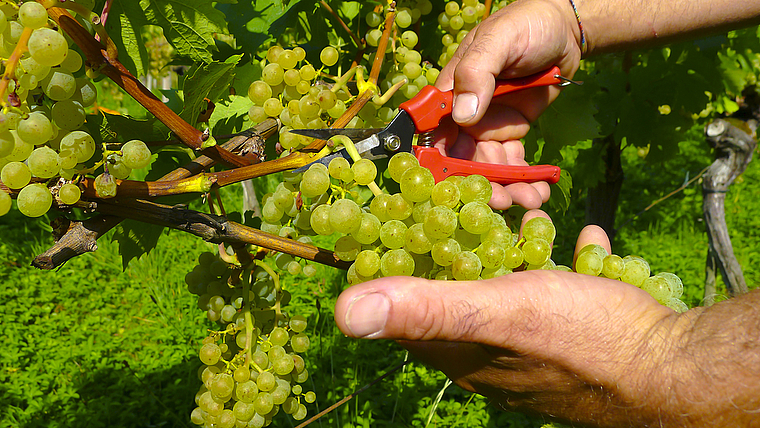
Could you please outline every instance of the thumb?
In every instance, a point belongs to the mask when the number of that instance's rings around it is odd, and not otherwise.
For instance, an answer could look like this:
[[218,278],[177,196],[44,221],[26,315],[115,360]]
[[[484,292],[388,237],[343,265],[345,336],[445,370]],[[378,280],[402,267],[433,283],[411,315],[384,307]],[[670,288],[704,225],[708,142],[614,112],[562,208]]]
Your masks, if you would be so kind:
[[431,340],[453,342],[474,342],[495,346],[501,346],[527,330],[535,330],[523,324],[533,322],[533,317],[525,317],[525,311],[537,313],[536,303],[526,290],[525,284],[530,284],[531,294],[536,292],[535,288],[543,282],[534,272],[521,272],[490,280],[441,282],[411,277],[397,277],[381,278],[351,287],[342,293],[336,302],[335,319],[340,330],[348,336],[362,338],[408,340]]

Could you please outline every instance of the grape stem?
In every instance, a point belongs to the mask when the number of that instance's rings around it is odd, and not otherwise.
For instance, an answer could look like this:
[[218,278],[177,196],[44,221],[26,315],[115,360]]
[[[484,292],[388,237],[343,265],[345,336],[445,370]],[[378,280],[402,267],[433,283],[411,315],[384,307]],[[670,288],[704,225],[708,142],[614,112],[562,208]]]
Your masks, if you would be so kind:
[[30,27],[25,27],[12,53],[7,61],[5,61],[5,71],[0,82],[0,104],[4,110],[7,108],[8,100],[6,93],[9,87],[10,81],[15,79],[15,72],[22,56],[28,49],[28,42],[33,31]]
[[393,95],[405,84],[408,83],[408,79],[405,77],[395,84],[390,87],[382,96],[378,95],[375,95],[372,100],[375,105],[381,106],[388,102]]

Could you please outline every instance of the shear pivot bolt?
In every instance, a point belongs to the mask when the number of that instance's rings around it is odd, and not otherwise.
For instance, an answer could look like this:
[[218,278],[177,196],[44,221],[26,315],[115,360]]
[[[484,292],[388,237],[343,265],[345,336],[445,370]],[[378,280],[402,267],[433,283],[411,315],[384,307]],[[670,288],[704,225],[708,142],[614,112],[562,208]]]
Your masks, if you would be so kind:
[[384,148],[389,151],[393,152],[397,151],[400,147],[401,146],[401,142],[399,137],[395,135],[390,135],[384,138]]

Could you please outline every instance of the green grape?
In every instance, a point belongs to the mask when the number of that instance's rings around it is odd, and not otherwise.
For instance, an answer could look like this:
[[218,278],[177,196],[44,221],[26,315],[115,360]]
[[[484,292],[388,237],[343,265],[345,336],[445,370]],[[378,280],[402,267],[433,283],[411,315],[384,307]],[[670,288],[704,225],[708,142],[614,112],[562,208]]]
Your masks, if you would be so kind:
[[264,103],[263,108],[265,113],[270,117],[276,117],[282,112],[283,108],[281,101],[277,98],[268,98]]
[[398,220],[390,220],[382,225],[380,231],[380,239],[383,244],[390,249],[398,249],[404,246],[407,229],[407,226],[402,222]]
[[603,260],[603,265],[601,273],[603,276],[612,279],[617,279],[621,277],[624,272],[625,267],[625,263],[621,257],[613,254],[606,256]]
[[317,98],[318,102],[321,108],[326,111],[335,106],[337,101],[337,97],[335,93],[328,89],[323,89],[318,93]]
[[301,79],[308,82],[313,80],[317,75],[317,72],[314,67],[310,64],[306,64],[300,68],[299,72]]
[[97,89],[93,83],[89,79],[83,78],[76,78],[76,87],[74,95],[72,97],[73,100],[78,102],[85,108],[93,105],[97,99]]
[[324,65],[329,67],[334,65],[337,63],[339,55],[338,50],[331,46],[326,46],[328,47],[323,48],[320,54],[320,60]]
[[[47,77],[42,80],[40,86],[45,94],[54,101],[62,101],[73,97],[76,91],[77,86],[76,79],[70,71],[59,68],[55,68],[49,73]],[[40,29],[40,31],[45,29]]]
[[32,174],[29,168],[26,164],[17,161],[13,161],[8,163],[2,168],[2,172],[0,172],[0,179],[9,189],[22,189],[31,181]]
[[45,145],[34,150],[27,160],[27,164],[32,174],[37,177],[42,178],[51,178],[57,175],[60,169],[60,156],[53,150]]
[[301,264],[296,261],[291,261],[287,266],[287,270],[289,274],[293,275],[297,275],[302,272],[301,271]]
[[624,271],[620,278],[621,281],[640,287],[644,280],[648,278],[650,274],[650,270],[649,266],[645,261],[637,259],[630,259],[626,260],[624,257],[625,263]]
[[371,277],[375,275],[380,268],[380,257],[374,250],[365,250],[358,254],[354,263],[357,274],[366,277]]
[[272,45],[268,50],[266,56],[266,60],[271,63],[276,63],[279,56],[284,50],[284,48],[278,45]]
[[402,195],[406,199],[413,202],[421,202],[429,199],[435,183],[432,173],[426,168],[419,166],[414,166],[404,172],[399,183]]
[[15,147],[15,139],[12,132],[6,130],[1,132],[0,133],[0,158],[4,158],[12,153]]
[[515,269],[523,264],[524,258],[523,252],[520,248],[514,247],[510,247],[505,249],[505,256],[503,264],[505,268],[510,269]]
[[669,299],[665,305],[666,306],[672,309],[678,313],[682,313],[688,311],[689,309],[687,305],[677,297],[673,297]]
[[391,177],[395,182],[400,183],[403,174],[410,168],[419,166],[419,163],[417,159],[413,154],[406,152],[400,152],[391,158],[388,164],[387,170]]
[[[294,363],[293,359],[288,354],[283,357],[278,359],[273,362],[273,370],[277,375],[282,376],[290,374],[294,367]],[[275,404],[281,404],[284,400],[284,396],[281,402]]]
[[[305,94],[299,101],[299,114],[303,119],[310,120],[315,118],[319,115],[320,109],[319,103],[316,97],[309,94]],[[331,140],[339,140],[344,136],[340,136],[331,138]]]
[[368,245],[374,243],[379,238],[381,223],[377,217],[371,213],[361,212],[361,222],[358,229],[351,233],[352,237],[361,244]]
[[[481,242],[486,242],[490,241],[498,243],[504,247],[508,247],[513,246],[516,242],[514,239],[514,235],[511,231],[505,224],[499,223],[493,226],[493,227],[483,234],[481,234]],[[496,223],[497,219],[493,221]]]
[[252,82],[248,89],[248,98],[255,104],[253,105],[262,106],[267,99],[271,98],[273,94],[271,86],[267,83],[262,80]]
[[340,100],[336,100],[336,101],[335,105],[331,108],[327,110],[328,115],[331,117],[336,119],[340,117],[346,110],[346,106],[344,101]]
[[311,228],[319,235],[331,235],[334,231],[331,225],[329,216],[330,214],[330,205],[320,205],[313,209],[309,220]]
[[475,234],[482,234],[488,231],[492,226],[492,219],[491,215],[493,211],[484,202],[478,201],[473,201],[465,204],[461,209],[459,215],[459,222],[464,229],[469,232]]
[[73,73],[75,73],[80,70],[83,64],[83,60],[81,55],[75,50],[69,49],[66,58],[59,66]]
[[47,11],[43,5],[33,2],[27,2],[18,7],[18,21],[25,27],[31,28],[33,30],[44,26],[47,22]]
[[152,154],[145,143],[139,140],[131,140],[123,145],[121,149],[122,155],[122,161],[127,168],[134,169],[139,169],[147,167],[150,163],[151,156]]
[[668,282],[665,278],[657,276],[652,276],[645,279],[641,284],[640,288],[645,291],[661,304],[666,305],[673,296]]
[[295,68],[298,62],[297,56],[293,51],[289,49],[284,49],[277,58],[277,62],[283,69],[287,70]]
[[432,207],[430,200],[426,200],[426,201],[413,204],[412,219],[417,223],[422,223],[425,221],[425,217]]
[[283,82],[284,72],[283,68],[279,64],[275,63],[268,63],[262,70],[261,79],[266,83],[271,86],[277,86]]
[[283,76],[283,80],[284,84],[290,87],[294,87],[301,81],[301,77],[299,71],[295,69],[289,69],[284,72]]
[[83,163],[89,160],[95,152],[95,143],[93,138],[87,133],[83,131],[72,131],[63,137],[60,143],[60,151],[69,150],[76,154],[78,163]]
[[4,161],[23,161],[27,159],[34,149],[34,145],[27,142],[20,138],[16,130],[12,130],[11,133],[14,139],[14,146],[10,154],[5,156]]
[[399,193],[397,194],[391,195],[386,206],[388,215],[395,220],[405,220],[412,214],[413,210],[413,204],[405,198]]
[[341,175],[341,172],[347,169],[351,168],[351,166],[345,158],[341,157],[337,157],[332,159],[329,163],[328,167],[329,175],[336,179],[340,179]]
[[315,275],[317,271],[315,266],[311,265],[306,265],[303,269],[303,274],[307,277],[311,278]]
[[461,201],[465,204],[475,201],[481,202],[486,204],[490,201],[493,189],[489,181],[485,177],[478,175],[471,175],[464,178],[459,185],[460,195]]
[[361,251],[361,244],[355,240],[352,236],[347,235],[343,236],[336,241],[334,248],[335,255],[341,260],[346,261],[354,261],[355,259]]
[[365,16],[365,18],[366,22],[369,27],[378,27],[381,23],[382,25],[383,20],[382,16],[376,12],[372,11]]
[[460,10],[460,6],[457,2],[453,1],[450,1],[446,3],[445,8],[445,12],[448,16],[452,17],[456,15],[459,11]]
[[370,204],[370,212],[378,218],[383,223],[388,221],[392,219],[388,213],[387,206],[391,196],[387,194],[383,193],[373,198]]
[[351,168],[354,174],[354,179],[358,185],[367,185],[374,181],[377,173],[377,169],[375,165],[372,161],[365,159],[360,159],[351,166]]
[[530,265],[542,265],[548,261],[551,254],[551,247],[549,242],[540,238],[536,238],[524,243],[521,249],[523,253],[524,261]]
[[484,268],[492,269],[501,267],[504,261],[506,253],[504,246],[502,244],[492,241],[486,241],[478,248],[477,253],[478,257],[479,257]]
[[449,22],[450,27],[454,30],[457,30],[462,29],[465,23],[464,20],[461,16],[457,15],[452,17],[451,18]]
[[322,164],[315,164],[303,173],[303,178],[300,184],[300,190],[302,195],[307,198],[313,198],[325,194],[329,188],[330,182],[328,174],[323,170],[316,166]]
[[248,402],[236,401],[232,409],[234,415],[237,420],[244,421],[249,421],[254,416],[255,412],[255,407]]
[[211,381],[209,390],[214,394],[219,397],[225,397],[231,395],[235,386],[235,382],[233,377],[229,374],[225,373],[220,373],[215,375],[212,381]]
[[31,35],[28,42],[29,53],[39,64],[52,67],[61,64],[65,58],[68,52],[68,44],[64,36],[57,31],[47,28],[37,28]]
[[35,145],[40,145],[45,143],[53,137],[53,128],[51,123],[44,113],[38,111],[30,113],[26,119],[20,121],[17,126],[18,136],[27,143]]
[[221,350],[217,344],[213,343],[206,343],[200,348],[199,356],[202,362],[207,365],[215,365],[219,360],[221,356]]
[[[303,333],[298,333],[291,338],[291,346],[293,350],[298,353],[302,353],[309,349],[310,341],[308,337]],[[291,357],[289,361],[293,361]]]
[[453,277],[457,280],[477,280],[482,270],[482,265],[478,256],[474,253],[470,251],[462,251],[453,258],[451,269]]
[[401,41],[403,45],[409,48],[413,48],[417,45],[418,41],[418,34],[414,31],[404,31],[401,36]]
[[438,205],[430,209],[425,216],[424,221],[424,230],[426,235],[435,240],[439,240],[451,236],[457,230],[457,216],[452,209],[442,205]]
[[[276,384],[276,379],[274,375],[270,372],[265,371],[260,373],[256,381],[259,391],[263,392],[267,392],[273,390]],[[261,394],[258,395],[261,396]]]
[[[460,244],[463,250],[471,251],[478,247],[481,243],[480,238],[480,234],[474,234],[467,231],[460,227],[455,232],[454,237]],[[460,220],[461,222],[461,215]]]
[[20,59],[20,63],[26,73],[33,75],[39,80],[43,79],[49,74],[51,67],[39,64],[34,58],[30,57],[28,58]]
[[395,22],[398,26],[402,28],[406,28],[411,25],[413,20],[411,12],[408,8],[400,8],[397,13],[395,18]]
[[664,272],[659,273],[654,276],[662,277],[667,281],[670,288],[672,297],[676,298],[680,298],[683,294],[683,288],[684,288],[682,280],[676,275],[672,273]]
[[277,223],[281,219],[284,214],[277,206],[272,200],[268,200],[268,201],[264,203],[261,214],[263,219],[269,223]]
[[[127,179],[133,171],[124,164],[120,155],[109,155],[108,162],[108,167],[109,171],[116,179]],[[69,151],[63,151],[69,156],[65,159],[72,168],[76,165],[76,156]],[[64,168],[64,159],[62,156],[61,161],[61,167]]]
[[461,246],[457,241],[451,238],[447,238],[434,243],[431,250],[431,255],[436,264],[443,266],[450,266],[454,260],[455,256],[461,252]]
[[431,200],[434,205],[442,205],[452,209],[455,209],[459,203],[460,197],[460,191],[458,186],[452,182],[444,180],[436,184],[431,191]]
[[597,252],[591,251],[584,252],[580,252],[575,263],[575,271],[579,273],[590,275],[597,276],[601,273],[604,265],[603,259]]
[[12,199],[9,194],[2,190],[0,190],[0,216],[3,216],[9,212],[12,206]]
[[83,107],[80,102],[69,99],[56,102],[51,109],[51,115],[55,124],[60,128],[68,131],[78,129],[84,124],[86,115]]
[[106,172],[97,176],[94,181],[94,186],[96,193],[99,198],[110,198],[115,197],[117,192],[118,188],[116,181],[111,174]]
[[[265,415],[272,411],[274,404],[272,399],[271,394],[264,392],[260,392],[254,401],[254,407],[256,412],[260,415]],[[269,372],[264,372],[263,374]]]
[[387,277],[392,276],[410,276],[413,274],[415,265],[412,256],[406,251],[402,249],[393,249],[384,254],[381,259],[381,271],[383,275]]
[[355,202],[349,199],[340,199],[331,204],[329,216],[331,225],[333,230],[345,234],[350,234],[359,228],[361,224],[361,210]]
[[581,253],[588,252],[594,252],[598,257],[602,259],[608,255],[607,251],[601,246],[597,244],[589,244],[585,246],[579,251],[579,256]]
[[300,315],[296,315],[291,317],[289,321],[289,326],[291,330],[297,333],[303,332],[307,326],[307,320],[305,316]]
[[407,229],[405,237],[405,249],[410,252],[416,254],[425,254],[431,250],[433,242],[425,233],[423,224],[419,223],[416,223]]
[[556,229],[549,219],[542,217],[536,217],[527,221],[522,228],[522,233],[526,240],[529,240],[537,238],[541,238],[549,242],[553,242],[556,236]]

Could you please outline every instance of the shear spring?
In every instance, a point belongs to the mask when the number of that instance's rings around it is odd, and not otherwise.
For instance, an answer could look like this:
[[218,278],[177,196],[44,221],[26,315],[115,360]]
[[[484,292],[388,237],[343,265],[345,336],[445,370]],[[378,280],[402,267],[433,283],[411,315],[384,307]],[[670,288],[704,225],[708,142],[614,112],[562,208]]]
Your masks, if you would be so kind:
[[434,144],[434,138],[432,130],[427,132],[425,132],[418,135],[418,140],[417,145],[419,146],[428,147],[432,147]]

